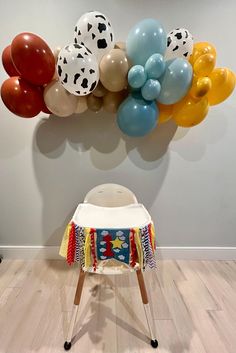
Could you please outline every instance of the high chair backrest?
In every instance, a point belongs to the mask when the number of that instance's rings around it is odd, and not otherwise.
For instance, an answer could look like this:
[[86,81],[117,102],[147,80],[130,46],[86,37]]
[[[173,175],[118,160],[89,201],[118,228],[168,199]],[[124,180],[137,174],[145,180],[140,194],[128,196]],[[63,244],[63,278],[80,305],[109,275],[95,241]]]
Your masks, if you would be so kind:
[[84,202],[84,203],[88,203],[103,207],[118,207],[138,203],[134,193],[127,188],[118,184],[107,183],[109,184],[105,184],[99,185],[90,190],[85,197]]

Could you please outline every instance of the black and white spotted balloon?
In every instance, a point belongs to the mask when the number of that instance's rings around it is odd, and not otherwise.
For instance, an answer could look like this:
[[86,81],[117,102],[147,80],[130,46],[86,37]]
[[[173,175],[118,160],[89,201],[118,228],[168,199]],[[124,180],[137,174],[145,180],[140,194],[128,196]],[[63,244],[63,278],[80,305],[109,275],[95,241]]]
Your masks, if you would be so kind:
[[99,68],[97,60],[94,54],[92,54],[90,50],[84,46],[80,44],[71,44],[64,47],[58,54],[57,69],[58,76],[61,83],[67,91],[75,95],[82,96],[86,95],[92,92],[96,87],[99,80]]
[[110,22],[108,18],[103,14],[97,11],[93,11],[87,13],[80,17],[76,24],[75,28],[74,37],[74,42],[77,44],[81,43],[85,45],[92,53],[96,55],[99,63],[101,58],[113,48],[114,48],[114,35],[112,27]]
[[179,57],[183,58],[188,59],[192,53],[193,49],[193,38],[191,34],[187,29],[183,28],[179,28],[169,32],[167,36],[167,47],[165,57],[166,60],[173,59]]

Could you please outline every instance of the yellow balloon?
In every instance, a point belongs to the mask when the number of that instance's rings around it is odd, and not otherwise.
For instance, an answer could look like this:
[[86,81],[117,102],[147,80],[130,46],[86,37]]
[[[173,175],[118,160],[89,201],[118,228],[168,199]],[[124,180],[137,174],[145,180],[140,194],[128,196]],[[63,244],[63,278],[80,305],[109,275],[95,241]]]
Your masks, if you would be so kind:
[[212,72],[209,77],[210,78],[212,83],[212,87],[207,96],[210,105],[216,105],[222,102],[228,98],[231,94],[233,91],[235,87],[235,74],[230,70],[226,68],[217,68],[212,71]]
[[189,62],[193,65],[198,58],[202,55],[207,54],[212,54],[215,58],[216,60],[216,50],[214,46],[210,43],[206,42],[198,42],[194,44],[193,52],[191,56]]
[[173,109],[173,105],[165,105],[158,102],[157,105],[159,112],[158,123],[164,123],[168,121],[172,118]]
[[211,83],[211,79],[208,77],[199,77],[199,78],[195,76],[193,80],[192,86],[189,92],[190,95],[194,98],[201,98],[207,94],[211,88],[212,84]]
[[204,76],[208,76],[213,70],[215,66],[216,61],[216,57],[212,54],[203,54],[197,59],[196,60],[193,65],[193,68],[195,75],[199,77]]
[[189,96],[187,96],[179,102],[174,105],[173,112],[173,118],[178,126],[185,127],[192,127],[200,123],[206,116],[208,112],[209,108],[208,98],[207,100],[206,96],[199,100],[193,98]]

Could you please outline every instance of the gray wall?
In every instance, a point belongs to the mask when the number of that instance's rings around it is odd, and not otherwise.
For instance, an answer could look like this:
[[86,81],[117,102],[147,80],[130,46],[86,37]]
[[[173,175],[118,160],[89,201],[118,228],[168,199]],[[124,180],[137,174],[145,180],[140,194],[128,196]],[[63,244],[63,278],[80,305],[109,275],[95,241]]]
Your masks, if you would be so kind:
[[[236,224],[236,190],[235,186],[236,174],[236,125],[235,112],[236,104],[234,95],[222,105],[212,108],[205,122],[191,130],[177,129],[171,122],[161,126],[149,136],[141,139],[132,139],[122,136],[112,115],[88,113],[68,118],[48,118],[43,114],[33,120],[26,120],[15,117],[0,102],[0,185],[1,189],[0,222],[1,245],[55,245],[59,244],[65,225],[77,204],[81,201],[88,190],[99,183],[110,182],[120,183],[132,189],[140,201],[146,205],[157,225],[159,245],[166,246],[236,246],[235,234]],[[236,64],[235,60],[236,4],[234,0],[223,1],[217,0],[182,1],[160,0],[142,1],[138,0],[94,1],[63,0],[39,1],[26,0],[16,1],[6,1],[0,0],[1,24],[0,51],[12,40],[15,35],[23,31],[31,31],[44,37],[51,47],[62,46],[72,40],[74,24],[81,14],[94,8],[108,15],[113,24],[117,41],[126,39],[129,29],[138,21],[146,17],[155,17],[163,23],[167,31],[176,27],[187,27],[192,33],[197,41],[212,41],[218,50],[218,66],[227,66],[236,71]],[[6,76],[1,69],[0,77],[2,83]]]

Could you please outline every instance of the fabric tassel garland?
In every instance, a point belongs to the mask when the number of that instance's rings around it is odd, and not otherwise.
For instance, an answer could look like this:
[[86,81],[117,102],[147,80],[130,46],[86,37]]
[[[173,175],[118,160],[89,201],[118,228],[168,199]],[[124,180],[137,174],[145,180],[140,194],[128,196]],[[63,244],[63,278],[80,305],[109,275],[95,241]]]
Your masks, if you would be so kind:
[[[156,243],[155,242],[155,232],[153,224],[151,223],[142,228],[137,228],[114,230],[108,230],[80,227],[72,221],[68,225],[64,234],[60,249],[60,255],[66,258],[69,265],[70,265],[76,261],[82,269],[92,269],[96,272],[100,260],[114,258],[119,261],[128,264],[133,268],[138,264],[143,271],[147,267],[154,268],[156,267],[155,252]],[[105,239],[109,234],[109,239],[106,240],[112,252],[107,256],[105,250],[108,248],[104,245]],[[117,242],[121,242],[121,247],[113,247]],[[123,250],[123,254],[119,252]],[[125,252],[126,249],[127,255]]]

